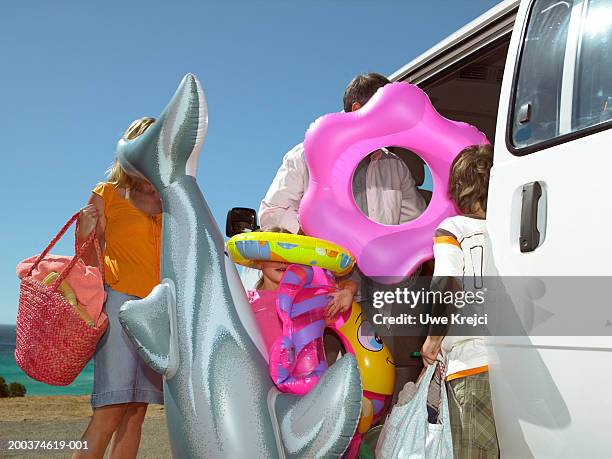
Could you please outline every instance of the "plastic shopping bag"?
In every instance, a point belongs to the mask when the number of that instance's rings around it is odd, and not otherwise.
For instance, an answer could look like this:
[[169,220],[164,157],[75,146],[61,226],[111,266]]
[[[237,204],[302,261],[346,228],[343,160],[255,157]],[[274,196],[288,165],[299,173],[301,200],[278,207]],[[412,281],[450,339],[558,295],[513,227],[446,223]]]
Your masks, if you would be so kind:
[[427,400],[428,390],[437,365],[430,365],[427,369],[419,384],[416,394],[407,404],[394,406],[384,425],[376,447],[376,458],[381,459],[453,459],[452,440],[447,397],[445,383],[441,384],[440,410],[437,424],[428,423]]

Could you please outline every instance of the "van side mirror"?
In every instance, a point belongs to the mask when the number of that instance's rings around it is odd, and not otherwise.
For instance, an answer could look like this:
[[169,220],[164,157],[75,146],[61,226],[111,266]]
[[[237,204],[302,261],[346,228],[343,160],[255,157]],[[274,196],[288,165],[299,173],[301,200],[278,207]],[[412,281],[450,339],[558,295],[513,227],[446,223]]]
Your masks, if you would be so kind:
[[229,237],[246,232],[251,232],[259,229],[257,222],[257,214],[255,210],[250,208],[234,207],[228,211],[226,222],[226,236]]

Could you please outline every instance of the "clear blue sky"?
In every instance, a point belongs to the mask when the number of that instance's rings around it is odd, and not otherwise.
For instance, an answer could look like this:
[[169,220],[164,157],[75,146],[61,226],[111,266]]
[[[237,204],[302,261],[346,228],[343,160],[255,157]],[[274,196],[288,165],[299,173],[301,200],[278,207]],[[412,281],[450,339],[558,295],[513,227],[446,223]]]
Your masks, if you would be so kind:
[[[104,178],[104,172],[113,160],[116,142],[131,120],[144,115],[158,116],[186,71],[195,73],[201,81],[209,104],[209,131],[199,162],[198,182],[219,223],[224,226],[226,211],[234,205],[257,208],[285,152],[304,137],[305,128],[320,115],[341,109],[341,97],[345,86],[356,73],[371,71],[389,74],[495,4],[498,0],[356,0],[130,1],[47,1],[13,0],[0,5],[0,157],[4,165],[1,193],[2,221],[0,228],[0,323],[15,323],[18,299],[17,262],[42,250],[60,226],[87,200],[91,187]],[[72,238],[67,238],[54,252],[68,254]]]

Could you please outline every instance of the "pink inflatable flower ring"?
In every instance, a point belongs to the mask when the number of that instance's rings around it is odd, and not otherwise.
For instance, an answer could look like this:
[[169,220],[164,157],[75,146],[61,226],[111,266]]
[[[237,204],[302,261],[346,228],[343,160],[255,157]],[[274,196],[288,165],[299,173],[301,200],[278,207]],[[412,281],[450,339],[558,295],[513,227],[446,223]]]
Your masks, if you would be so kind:
[[270,350],[269,367],[270,375],[278,389],[284,392],[303,395],[309,392],[328,368],[323,345],[326,309],[329,302],[328,294],[336,289],[333,277],[328,271],[315,267],[293,264],[288,266],[278,287],[277,312],[283,326],[283,335],[277,339]]
[[[485,135],[471,125],[446,119],[435,110],[426,94],[416,86],[401,81],[383,86],[363,108],[351,113],[335,113],[322,116],[311,125],[306,134],[304,145],[310,176],[309,186],[299,208],[299,219],[306,234],[331,241],[347,248],[356,258],[358,266],[364,274],[385,283],[395,283],[412,274],[421,263],[433,257],[432,238],[439,223],[446,218],[457,214],[457,210],[449,198],[448,185],[451,163],[460,151],[468,146],[488,143]],[[433,178],[433,196],[426,211],[414,220],[397,226],[383,225],[369,219],[358,208],[352,193],[352,178],[357,165],[370,153],[386,146],[396,146],[410,150],[419,155],[429,167]]]

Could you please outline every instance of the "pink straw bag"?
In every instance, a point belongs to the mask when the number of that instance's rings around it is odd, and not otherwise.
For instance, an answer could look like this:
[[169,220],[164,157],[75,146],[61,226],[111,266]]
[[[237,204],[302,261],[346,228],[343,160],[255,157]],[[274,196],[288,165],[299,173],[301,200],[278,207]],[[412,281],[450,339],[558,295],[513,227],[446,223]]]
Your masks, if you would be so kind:
[[[76,378],[94,354],[97,343],[104,333],[108,324],[108,318],[102,309],[103,297],[103,261],[95,229],[89,236],[81,248],[78,245],[75,231],[75,255],[71,257],[61,257],[48,254],[52,248],[74,222],[79,222],[77,212],[64,226],[41,254],[35,260],[21,279],[19,305],[17,318],[15,359],[20,368],[30,377],[50,385],[68,385]],[[88,298],[93,297],[98,298],[92,315],[90,306],[84,314],[77,304],[73,305],[58,289],[70,273],[69,280],[77,298],[79,298],[79,284],[89,286]],[[37,270],[40,263],[57,266],[63,260],[63,268],[55,280],[48,285],[40,280],[42,273]],[[93,242],[100,267],[89,267],[80,259],[81,255]],[[18,271],[30,265],[32,259],[27,259],[18,266]]]

